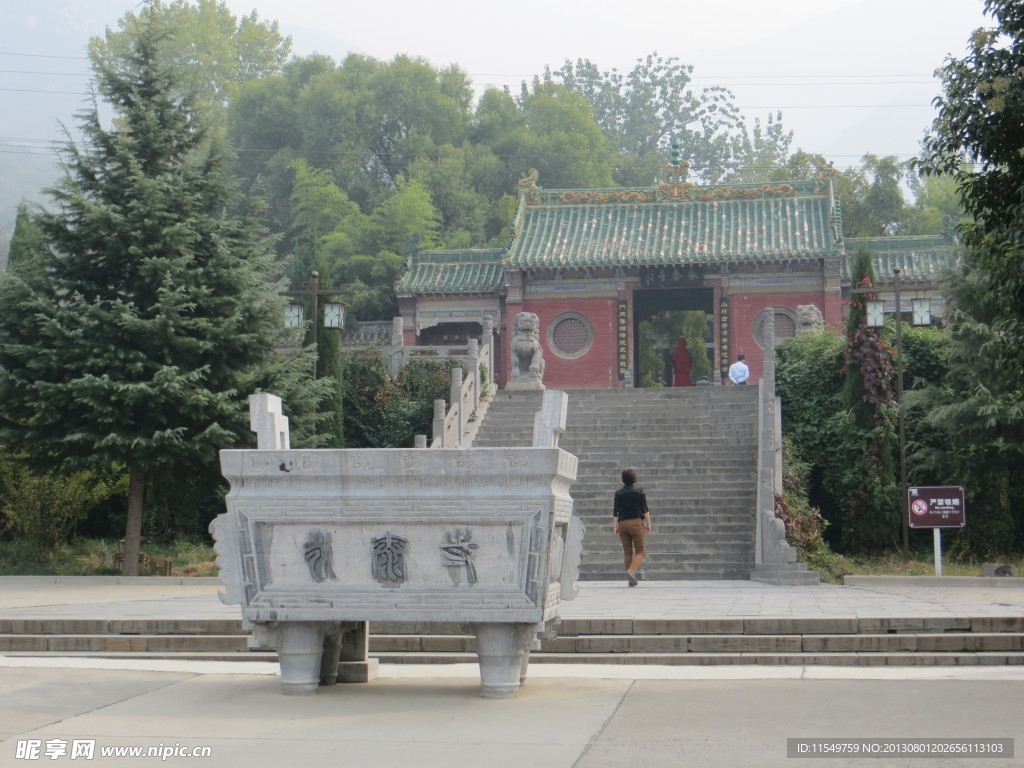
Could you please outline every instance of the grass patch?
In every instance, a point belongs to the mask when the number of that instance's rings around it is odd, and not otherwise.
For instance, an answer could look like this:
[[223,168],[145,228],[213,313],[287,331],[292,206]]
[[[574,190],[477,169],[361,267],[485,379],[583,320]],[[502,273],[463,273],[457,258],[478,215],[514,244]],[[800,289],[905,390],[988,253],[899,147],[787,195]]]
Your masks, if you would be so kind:
[[[840,555],[835,556],[837,564],[845,575],[935,576],[935,564],[933,559],[924,560],[912,558],[906,562],[896,553],[883,556],[867,557],[847,557]],[[956,562],[944,559],[942,565],[943,576],[970,576],[979,577],[983,574],[982,563],[974,561]],[[1024,559],[1017,556],[997,561],[1015,565],[1018,574],[1024,574]]]
[[[101,539],[78,539],[50,549],[22,539],[14,539],[6,542],[0,542],[0,575],[56,575],[79,576],[119,575],[120,571],[114,567],[114,556],[117,551],[117,541]],[[169,557],[172,561],[172,576],[216,576],[219,570],[215,562],[215,555],[212,545],[202,542],[181,540],[169,542],[143,542],[142,550],[150,556]],[[140,575],[149,575],[149,571],[140,571]]]

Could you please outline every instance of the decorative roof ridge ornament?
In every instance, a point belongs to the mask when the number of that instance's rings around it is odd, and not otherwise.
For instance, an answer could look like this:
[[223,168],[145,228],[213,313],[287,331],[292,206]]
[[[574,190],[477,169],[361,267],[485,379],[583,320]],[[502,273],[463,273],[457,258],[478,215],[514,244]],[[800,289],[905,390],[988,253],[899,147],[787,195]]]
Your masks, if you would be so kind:
[[677,139],[672,138],[670,148],[670,161],[666,168],[666,180],[657,187],[655,193],[658,200],[676,201],[681,200],[694,200],[694,185],[687,181],[689,170],[689,162],[682,159],[680,146]]
[[538,186],[537,182],[539,178],[539,174],[538,170],[534,168],[530,168],[527,173],[523,174],[518,183],[519,196],[527,203],[539,203],[541,199],[541,192],[542,188]]
[[681,150],[677,139],[673,138],[671,142],[670,151],[670,162],[666,169],[668,173],[667,182],[669,186],[678,186],[685,185],[687,181],[689,170],[689,161],[681,159]]
[[649,189],[627,189],[612,191],[585,190],[581,191],[567,190],[560,193],[556,201],[561,205],[588,204],[672,202],[712,202],[728,200],[742,200],[774,198],[793,198],[798,196],[798,190],[790,183],[768,184],[752,187],[712,186],[699,186],[689,182],[682,183],[664,183]]

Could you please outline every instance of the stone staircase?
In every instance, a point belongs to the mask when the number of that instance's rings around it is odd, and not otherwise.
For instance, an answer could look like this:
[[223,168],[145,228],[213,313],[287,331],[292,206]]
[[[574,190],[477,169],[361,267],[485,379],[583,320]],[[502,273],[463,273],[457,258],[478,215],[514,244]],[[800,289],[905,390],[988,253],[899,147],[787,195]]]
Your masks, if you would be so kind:
[[[584,521],[586,531],[580,579],[623,579],[622,545],[611,533],[612,498],[623,468],[636,468],[652,512],[653,534],[648,540],[648,554],[641,575],[648,580],[721,579],[748,579],[754,567],[757,437],[757,387],[693,387],[570,391],[566,432],[561,437],[560,446],[579,458],[578,481],[571,487],[575,515]],[[473,447],[530,446],[534,416],[541,403],[542,392],[497,392],[477,432]]]
[[[561,621],[556,638],[542,640],[540,649],[531,653],[531,663],[706,665],[957,666],[1024,665],[1024,617],[844,618],[572,619]],[[248,650],[248,637],[241,620],[122,620],[40,619],[0,621],[0,651],[3,655],[276,662],[277,653]],[[370,654],[384,663],[476,663],[475,638],[453,623],[371,623]]]

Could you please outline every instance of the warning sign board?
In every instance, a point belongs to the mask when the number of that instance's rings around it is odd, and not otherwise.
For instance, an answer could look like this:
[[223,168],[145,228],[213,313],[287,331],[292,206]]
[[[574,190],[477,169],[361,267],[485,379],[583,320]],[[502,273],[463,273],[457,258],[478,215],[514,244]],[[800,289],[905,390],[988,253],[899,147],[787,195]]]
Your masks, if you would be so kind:
[[957,486],[935,486],[933,487],[909,487],[908,495],[909,524],[911,528],[956,528],[965,526],[964,488]]

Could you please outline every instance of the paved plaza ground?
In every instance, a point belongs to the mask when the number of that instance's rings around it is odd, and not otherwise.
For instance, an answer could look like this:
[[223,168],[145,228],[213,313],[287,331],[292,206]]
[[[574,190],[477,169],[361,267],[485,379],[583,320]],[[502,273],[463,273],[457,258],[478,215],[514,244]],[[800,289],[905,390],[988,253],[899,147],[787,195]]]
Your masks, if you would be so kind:
[[[331,686],[310,697],[283,697],[274,663],[32,657],[0,655],[0,766],[76,765],[320,766],[542,768],[619,768],[623,766],[984,766],[1024,766],[1024,667],[693,667],[536,664],[517,699],[492,701],[479,698],[477,665],[381,665],[381,677],[369,684]],[[631,591],[624,583],[584,582],[578,600],[562,604],[564,618],[889,617],[1024,616],[1024,580],[942,579],[854,579],[845,586],[785,587],[748,582],[648,582]],[[0,620],[15,618],[237,618],[239,607],[220,604],[216,582],[204,580],[36,579],[0,578]],[[788,739],[928,739],[1014,739],[1015,756],[798,758],[787,756]],[[157,747],[165,757],[103,757],[100,748]],[[93,743],[93,759],[70,755],[74,742]],[[186,757],[184,751],[209,747],[209,756]]]

